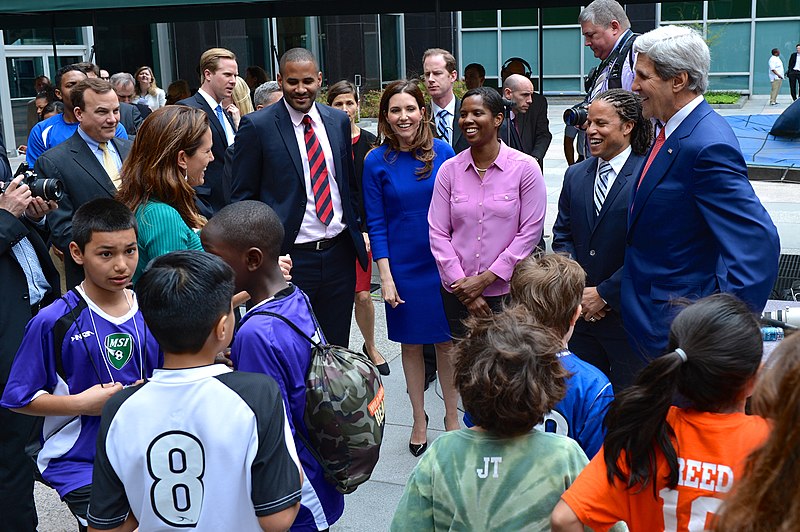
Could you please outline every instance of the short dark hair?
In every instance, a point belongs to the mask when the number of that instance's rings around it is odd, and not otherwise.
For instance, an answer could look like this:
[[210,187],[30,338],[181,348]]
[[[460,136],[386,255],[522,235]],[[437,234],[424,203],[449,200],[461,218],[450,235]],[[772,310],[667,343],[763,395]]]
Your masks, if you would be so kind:
[[359,101],[358,93],[355,85],[348,80],[342,80],[335,83],[329,87],[327,94],[327,104],[331,106],[335,98],[341,95],[352,95],[357,104]]
[[772,55],[780,55],[780,50],[777,48],[773,48],[771,52]]
[[72,217],[72,239],[83,253],[94,232],[115,232],[133,229],[135,233],[139,231],[135,216],[127,206],[112,198],[96,198],[80,206]]
[[139,307],[150,330],[164,352],[178,354],[193,354],[201,350],[213,328],[221,316],[226,315],[231,311],[231,299],[234,293],[234,272],[223,260],[212,254],[197,250],[183,250],[169,253],[158,257],[150,263],[135,286]]
[[281,57],[279,61],[279,71],[283,76],[286,63],[291,63],[312,62],[315,66],[315,70],[319,69],[317,61],[312,52],[304,48],[297,47],[287,50]]
[[57,71],[54,82],[54,88],[61,90],[61,82],[63,75],[68,72],[75,71],[81,72],[85,74],[82,68],[77,64],[70,64],[62,67]]
[[86,78],[75,85],[70,94],[70,99],[74,107],[78,107],[83,111],[85,111],[85,91],[90,90],[98,94],[106,94],[113,91],[113,87],[109,81],[104,80],[97,78]]
[[473,69],[477,70],[479,77],[484,78],[485,78],[486,74],[486,73],[485,69],[483,65],[478,63],[469,63],[464,69],[464,71],[465,75],[468,70]]
[[88,75],[92,73],[99,78],[100,76],[100,68],[95,64],[91,62],[79,62],[75,63],[81,71]]
[[233,250],[244,251],[252,247],[258,247],[264,254],[267,261],[276,261],[280,254],[281,247],[284,237],[284,230],[281,220],[272,208],[260,201],[247,200],[229,204],[214,215],[205,226],[204,230],[217,231],[225,236],[225,241]]
[[[481,86],[468,90],[463,96],[461,100],[462,104],[468,97],[479,96],[482,100],[484,105],[490,112],[494,116],[504,113],[504,108],[502,98],[497,90],[493,88]],[[459,117],[455,117],[457,122]]]
[[529,432],[567,393],[566,379],[569,375],[560,362],[557,355],[563,349],[562,340],[546,327],[540,324],[522,307],[515,306],[488,317],[470,317],[466,322],[468,333],[455,347],[454,383],[460,393],[465,410],[469,412],[475,424],[496,435],[508,437]]

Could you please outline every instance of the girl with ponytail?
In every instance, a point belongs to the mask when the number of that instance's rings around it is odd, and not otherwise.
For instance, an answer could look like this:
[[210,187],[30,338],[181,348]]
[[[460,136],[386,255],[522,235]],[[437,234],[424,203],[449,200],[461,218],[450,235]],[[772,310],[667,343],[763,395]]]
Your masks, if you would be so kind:
[[674,320],[670,330],[667,353],[651,362],[638,376],[634,385],[618,394],[606,417],[607,433],[603,447],[560,501],[552,515],[553,531],[583,530],[584,525],[598,531],[607,530],[620,520],[626,522],[631,531],[680,530],[708,530],[723,499],[743,472],[746,457],[764,442],[768,434],[768,426],[763,418],[744,414],[745,402],[751,393],[762,356],[762,342],[758,321],[745,304],[729,294],[715,294],[686,307]]

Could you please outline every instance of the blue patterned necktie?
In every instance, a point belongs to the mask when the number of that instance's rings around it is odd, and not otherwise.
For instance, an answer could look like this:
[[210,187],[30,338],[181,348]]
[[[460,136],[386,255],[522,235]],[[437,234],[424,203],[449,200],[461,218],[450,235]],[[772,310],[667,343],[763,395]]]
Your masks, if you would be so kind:
[[447,117],[451,114],[445,109],[441,109],[437,114],[437,130],[439,138],[449,144],[451,143],[449,131],[450,129],[447,123]]
[[598,176],[595,182],[594,195],[595,215],[599,215],[608,191],[608,179],[611,172],[612,168],[609,162],[602,160],[601,159]]

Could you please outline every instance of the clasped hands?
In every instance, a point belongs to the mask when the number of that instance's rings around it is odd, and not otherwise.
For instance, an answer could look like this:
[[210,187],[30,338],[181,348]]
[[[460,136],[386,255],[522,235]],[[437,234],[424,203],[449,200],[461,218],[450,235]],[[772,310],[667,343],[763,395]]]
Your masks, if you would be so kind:
[[603,299],[598,292],[596,287],[586,287],[584,289],[581,303],[582,307],[582,310],[581,314],[586,321],[595,322],[603,318],[611,308]]
[[462,304],[466,306],[471,315],[478,316],[489,316],[492,312],[485,299],[482,295],[485,289],[495,281],[499,277],[489,270],[475,276],[470,276],[464,277],[454,282],[450,286],[452,292],[459,300]]

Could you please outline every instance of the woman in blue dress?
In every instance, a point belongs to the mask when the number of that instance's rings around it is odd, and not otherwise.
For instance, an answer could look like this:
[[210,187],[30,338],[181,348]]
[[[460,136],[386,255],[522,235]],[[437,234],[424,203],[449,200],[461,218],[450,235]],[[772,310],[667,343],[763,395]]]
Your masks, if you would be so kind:
[[442,162],[455,154],[447,143],[434,138],[428,122],[422,93],[415,82],[401,80],[388,84],[380,101],[378,130],[381,144],[366,156],[363,174],[363,192],[369,236],[381,279],[389,339],[401,343],[402,362],[414,418],[409,450],[417,457],[427,448],[427,416],[424,410],[424,364],[422,350],[423,344],[436,344],[437,365],[445,403],[445,427],[454,430],[459,428],[457,407],[458,395],[453,383],[453,366],[449,356],[452,344],[439,290],[440,278],[430,247],[427,214],[430,205],[436,173]]

